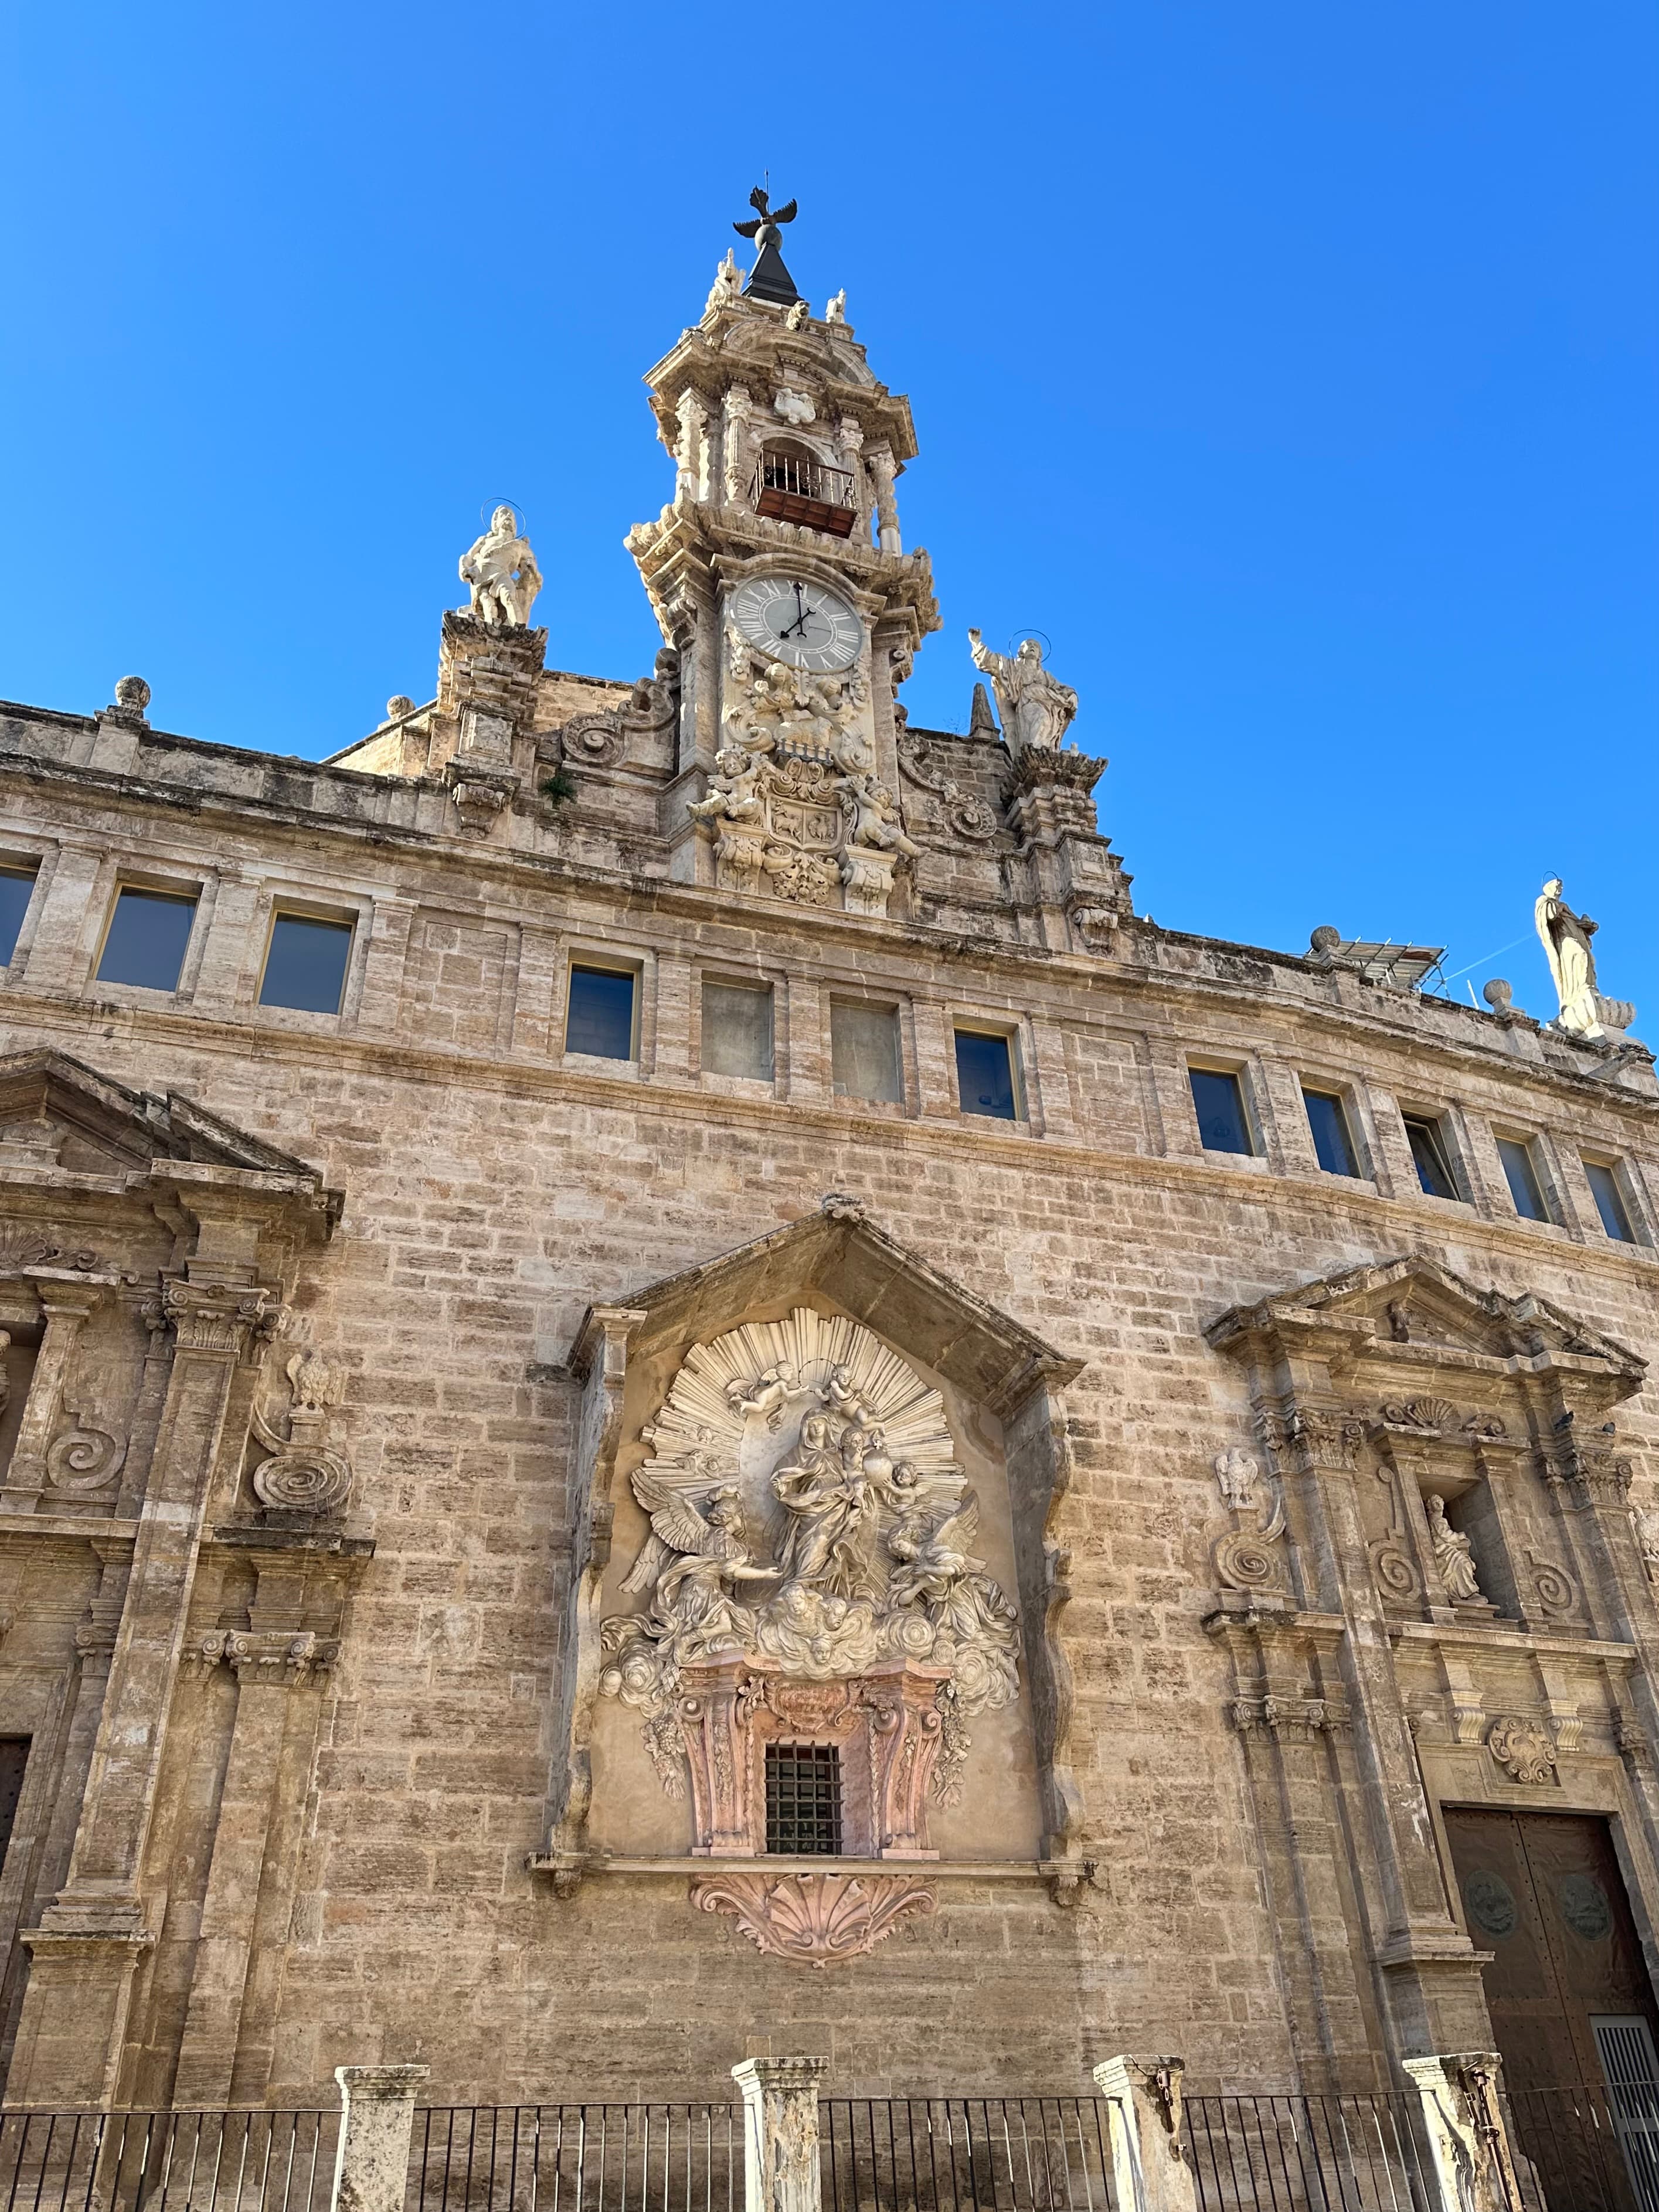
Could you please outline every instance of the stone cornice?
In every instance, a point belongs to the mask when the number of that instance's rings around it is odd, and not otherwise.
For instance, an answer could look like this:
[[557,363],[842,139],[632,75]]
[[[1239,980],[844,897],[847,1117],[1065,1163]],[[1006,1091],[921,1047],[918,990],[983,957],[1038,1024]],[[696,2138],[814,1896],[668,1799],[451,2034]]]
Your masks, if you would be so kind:
[[[1326,1220],[1358,1222],[1381,1246],[1395,1249],[1412,1241],[1431,1250],[1474,1244],[1522,1262],[1529,1279],[1551,1267],[1592,1268],[1650,1286],[1659,1280],[1659,1251],[1644,1245],[1585,1243],[1409,1193],[1390,1198],[1336,1177],[1273,1171],[1266,1160],[1222,1167],[1201,1157],[1123,1152],[1071,1135],[1040,1135],[988,1121],[971,1126],[957,1116],[879,1116],[860,1113],[849,1103],[738,1097],[721,1091],[717,1101],[721,1120],[760,1129],[775,1121],[869,1143],[888,1152],[915,1147],[969,1161],[993,1158],[1021,1172],[1100,1173],[1151,1188],[1207,1192],[1231,1202],[1256,1196],[1263,1205],[1293,1204],[1315,1193]],[[219,1020],[180,1011],[130,1009],[129,1032],[197,1052],[211,1044],[243,1053],[252,1033],[269,1056],[278,1043],[296,1065],[389,1074],[453,1088],[458,1066],[466,1066],[470,1089],[504,1097],[565,1098],[636,1114],[647,1098],[654,1113],[704,1122],[714,1098],[690,1080],[635,1075],[613,1079],[569,1071],[534,1058],[478,1057],[356,1036],[323,1036]],[[77,996],[20,993],[0,995],[0,1005],[75,1034],[101,1034],[99,1010]]]
[[[1334,994],[1343,983],[1295,955],[1164,931],[1138,919],[1121,932],[1118,956],[1080,955],[930,922],[815,910],[810,927],[780,911],[780,902],[654,877],[629,876],[552,854],[503,847],[489,851],[490,875],[501,895],[481,910],[483,918],[523,921],[523,909],[507,904],[514,886],[535,887],[544,896],[550,883],[614,901],[620,913],[741,926],[747,916],[761,920],[777,943],[777,961],[821,959],[827,945],[867,959],[872,942],[941,964],[1006,975],[1013,985],[1037,975],[1077,988],[1077,1012],[1057,1018],[1100,1027],[1103,988],[1133,1002],[1113,1015],[1171,1035],[1182,1033],[1175,1010],[1182,1006],[1249,1008],[1267,1050],[1278,1043],[1274,1023],[1314,1019],[1348,1048],[1372,1049],[1377,1039],[1452,1062],[1486,1079],[1567,1093],[1659,1123],[1659,1096],[1608,1087],[1599,1065],[1581,1073],[1550,1060],[1521,1060],[1484,1037],[1447,1034],[1443,1021],[1501,1029],[1495,1018],[1449,1003],[1426,1013],[1406,994],[1397,1012],[1383,1002],[1361,1008]],[[476,885],[480,848],[458,830],[441,835],[405,823],[327,817],[254,794],[192,793],[192,812],[245,821],[252,834],[283,825],[380,851],[425,855],[444,868],[460,867]],[[0,791],[9,777],[58,786],[92,786],[116,805],[135,805],[177,821],[179,787],[0,753]],[[1261,975],[1188,973],[1125,956],[1139,939],[1156,945],[1189,945],[1212,956],[1269,970],[1266,994]],[[306,763],[317,772],[383,789],[387,780]],[[412,779],[398,787],[446,796],[441,779]],[[1158,1000],[1163,1019],[1154,1024],[1140,1001]],[[1304,996],[1284,987],[1299,982],[1321,988]],[[6,992],[0,1004],[22,1004],[25,994]],[[122,1012],[149,1018],[149,1011],[122,1005]],[[62,830],[41,824],[36,834],[61,837]],[[236,748],[204,747],[237,758]]]

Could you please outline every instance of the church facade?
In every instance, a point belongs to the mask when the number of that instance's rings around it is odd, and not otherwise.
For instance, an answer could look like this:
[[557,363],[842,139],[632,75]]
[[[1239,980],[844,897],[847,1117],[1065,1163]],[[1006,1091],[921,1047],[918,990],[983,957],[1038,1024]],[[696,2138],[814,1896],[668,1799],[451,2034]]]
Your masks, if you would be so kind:
[[1087,716],[1035,647],[971,649],[983,682],[965,734],[909,727],[898,690],[939,618],[927,555],[904,545],[896,486],[917,450],[908,405],[876,379],[839,297],[819,316],[796,293],[764,205],[752,274],[725,264],[702,313],[647,378],[671,495],[628,539],[665,643],[633,684],[547,669],[532,552],[505,508],[462,562],[471,605],[442,617],[436,693],[320,765],[165,733],[136,678],[99,714],[0,708],[4,1040],[0,1065],[0,1738],[6,2100],[52,2106],[319,2103],[336,2065],[419,2059],[446,2102],[720,2094],[745,2055],[811,2050],[849,2090],[1079,2090],[1111,2052],[1179,2052],[1194,2087],[1387,2089],[1413,2057],[1500,2051],[1513,2087],[1600,2078],[1610,2021],[1650,2052],[1659,1888],[1659,1638],[1648,1362],[1659,1329],[1659,1091],[1559,883],[1539,904],[1563,1002],[1550,1021],[1418,989],[1430,958],[1317,933],[1299,955],[1205,939],[1145,921],[1097,817]]

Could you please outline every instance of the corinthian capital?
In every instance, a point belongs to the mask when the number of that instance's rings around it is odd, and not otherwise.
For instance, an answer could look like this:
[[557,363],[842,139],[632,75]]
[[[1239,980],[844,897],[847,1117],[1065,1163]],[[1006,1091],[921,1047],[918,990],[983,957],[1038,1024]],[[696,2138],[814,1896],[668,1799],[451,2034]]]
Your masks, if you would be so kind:
[[173,1329],[178,1349],[233,1357],[239,1355],[250,1329],[265,1336],[274,1331],[283,1311],[267,1286],[200,1284],[169,1278],[162,1285],[162,1314]]

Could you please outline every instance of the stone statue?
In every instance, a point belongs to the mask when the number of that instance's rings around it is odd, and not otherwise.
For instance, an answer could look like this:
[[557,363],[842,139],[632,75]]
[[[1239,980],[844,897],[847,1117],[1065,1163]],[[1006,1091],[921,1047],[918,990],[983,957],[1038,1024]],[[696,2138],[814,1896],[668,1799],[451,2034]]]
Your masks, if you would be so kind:
[[543,580],[528,541],[519,533],[516,516],[511,506],[501,505],[495,509],[489,531],[478,538],[458,564],[459,575],[471,587],[471,611],[489,628],[526,627]]
[[1017,758],[1026,750],[1058,750],[1079,707],[1077,693],[1052,678],[1044,666],[1041,642],[1031,636],[1023,641],[1012,658],[996,653],[984,646],[981,631],[969,628],[970,651],[975,666],[992,679],[1010,752]]
[[794,1521],[780,1547],[780,1565],[787,1578],[849,1599],[875,1595],[869,1559],[877,1500],[863,1464],[866,1437],[861,1427],[848,1425],[836,1450],[830,1420],[817,1413],[803,1423],[799,1458],[778,1468],[772,1480],[773,1492]]
[[800,1308],[775,1322],[744,1324],[690,1351],[658,1415],[639,1431],[653,1456],[630,1480],[650,1528],[621,1589],[645,1606],[601,1622],[599,1692],[641,1711],[643,1744],[670,1796],[684,1794],[685,1760],[678,1692],[681,1667],[738,1656],[765,1661],[787,1680],[842,1681],[850,1695],[867,1669],[902,1658],[939,1668],[943,1743],[933,1795],[949,1803],[970,1743],[966,1722],[1018,1694],[1018,1618],[983,1560],[972,1555],[980,1510],[957,1458],[940,1393],[861,1327]]
[[1446,1517],[1444,1502],[1439,1495],[1430,1495],[1425,1500],[1430,1537],[1437,1567],[1448,1597],[1455,1604],[1482,1601],[1468,1538],[1451,1527]]
[[896,809],[891,793],[871,776],[847,774],[840,794],[840,805],[850,829],[849,842],[916,858],[921,849],[898,825]]
[[1562,879],[1553,876],[1545,883],[1534,907],[1535,925],[1557,988],[1559,1009],[1553,1026],[1595,1040],[1621,1034],[1634,1018],[1634,1006],[1601,997],[1597,989],[1596,965],[1590,941],[1599,926],[1589,917],[1575,913],[1564,901]]
[[846,319],[846,294],[843,287],[829,301],[824,311],[824,321],[830,324],[844,324]]
[[709,820],[719,818],[739,821],[757,817],[762,810],[757,787],[764,763],[762,754],[751,754],[738,747],[724,747],[715,755],[716,775],[711,779],[708,796],[690,804],[686,811],[695,819]]
[[705,313],[719,306],[734,303],[742,296],[743,275],[737,266],[734,253],[729,250],[718,271],[705,305]]

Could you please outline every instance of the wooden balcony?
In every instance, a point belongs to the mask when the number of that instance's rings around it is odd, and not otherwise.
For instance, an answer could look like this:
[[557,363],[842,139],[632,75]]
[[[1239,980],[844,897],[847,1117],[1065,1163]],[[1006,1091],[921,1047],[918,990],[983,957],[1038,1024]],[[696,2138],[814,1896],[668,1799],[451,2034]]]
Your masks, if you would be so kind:
[[750,485],[751,503],[758,514],[840,538],[849,537],[858,515],[854,475],[794,453],[767,451],[762,454]]

